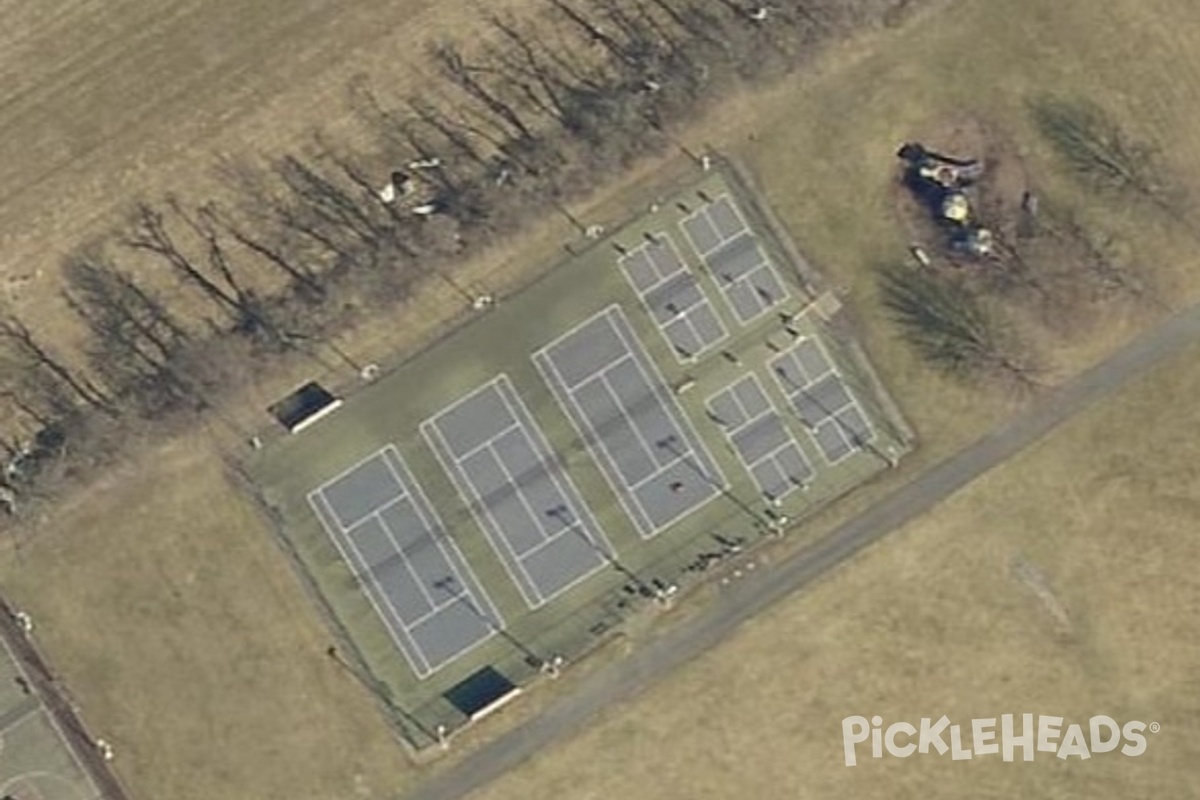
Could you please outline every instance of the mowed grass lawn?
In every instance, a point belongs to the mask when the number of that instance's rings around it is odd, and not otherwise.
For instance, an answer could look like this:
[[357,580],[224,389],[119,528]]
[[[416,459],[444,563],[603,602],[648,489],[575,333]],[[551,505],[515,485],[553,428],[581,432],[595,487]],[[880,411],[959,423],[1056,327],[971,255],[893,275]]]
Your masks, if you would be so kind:
[[[1140,412],[1126,400],[1101,413],[1122,415],[1068,448],[1081,434],[1065,434],[951,502],[935,517],[873,551],[834,580],[750,625],[743,637],[657,689],[636,708],[616,714],[589,733],[499,784],[490,794],[666,796],[668,775],[681,796],[800,793],[824,796],[845,776],[835,722],[848,713],[989,715],[1006,711],[1143,716],[1156,711],[1165,731],[1142,760],[1100,760],[1055,773],[1056,762],[1021,765],[896,762],[863,767],[862,793],[911,791],[935,781],[996,775],[1009,790],[1058,791],[1058,775],[1075,775],[1074,790],[1129,798],[1159,780],[1163,796],[1180,796],[1187,758],[1184,707],[1172,717],[1157,686],[1185,690],[1185,625],[1195,618],[1195,584],[1159,577],[1187,563],[1185,521],[1195,510],[1181,456],[1185,402],[1147,412],[1126,444],[1118,444]],[[184,439],[155,451],[55,513],[19,557],[5,554],[0,579],[15,601],[34,612],[39,636],[97,732],[116,744],[118,770],[139,797],[390,797],[417,776],[364,694],[324,656],[326,633],[265,527],[224,475],[210,440]],[[1119,0],[1109,3],[966,0],[932,4],[901,29],[879,32],[831,52],[812,73],[769,91],[731,99],[682,136],[734,152],[749,165],[771,205],[818,267],[848,289],[874,359],[925,443],[901,476],[954,450],[1011,411],[1009,402],[933,378],[916,364],[878,312],[869,270],[878,260],[902,256],[907,240],[891,203],[895,148],[902,140],[948,130],[956,119],[982,119],[1011,133],[1034,173],[1135,244],[1136,259],[1156,271],[1174,304],[1195,298],[1193,242],[1137,209],[1099,204],[1049,170],[1052,162],[1029,130],[1024,103],[1035,92],[1093,96],[1140,134],[1160,143],[1178,180],[1194,186],[1200,174],[1197,89],[1200,23],[1184,0]],[[1033,595],[1008,577],[1008,559],[1021,550],[1048,572],[1077,623],[1076,639],[1058,641]],[[1094,357],[1146,320],[1118,318],[1061,354],[1064,372]],[[1078,483],[1079,508],[1062,503],[1067,476]],[[1106,479],[1120,446],[1133,455]]]
[[[729,798],[907,798],[980,797],[1099,798],[1194,797],[1200,754],[1200,639],[1195,632],[1199,605],[1200,440],[1179,433],[1200,428],[1200,407],[1179,401],[1200,393],[1200,347],[1194,347],[1156,372],[1069,423],[822,581],[749,622],[732,638],[621,709],[613,709],[582,736],[554,748],[471,796],[473,800],[595,800],[612,797],[666,800],[725,800]],[[1038,752],[1033,763],[1004,763],[998,755],[958,761],[932,755],[872,760],[869,745],[859,745],[857,767],[845,767],[840,722],[850,715],[881,715],[887,723],[946,715],[964,727],[964,745],[970,749],[970,720],[1006,714],[1052,714],[1083,725],[1095,714],[1161,725],[1140,758],[1101,753],[1084,762]],[[1070,622],[1066,631],[1013,567],[1020,561],[1039,571]]]

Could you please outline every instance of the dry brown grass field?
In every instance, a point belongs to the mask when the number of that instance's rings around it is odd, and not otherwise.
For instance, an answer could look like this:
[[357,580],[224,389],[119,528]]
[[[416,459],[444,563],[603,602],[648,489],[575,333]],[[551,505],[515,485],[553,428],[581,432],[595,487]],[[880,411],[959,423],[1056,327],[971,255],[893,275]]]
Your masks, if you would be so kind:
[[[753,620],[732,638],[628,705],[605,714],[593,728],[472,795],[472,800],[626,797],[701,800],[733,798],[926,798],[965,797],[1112,798],[1195,797],[1200,757],[1200,641],[1193,622],[1200,611],[1199,543],[1200,481],[1196,441],[1181,441],[1178,433],[1200,423],[1200,408],[1178,402],[1200,391],[1200,349],[1194,347],[1106,403],[1082,415],[813,587]],[[997,755],[956,762],[931,755],[873,760],[862,744],[856,767],[844,766],[840,720],[851,715],[882,715],[888,722],[946,715],[956,722],[1005,714],[1050,714],[1085,723],[1094,714],[1160,723],[1141,757],[1101,754],[1084,761],[1038,753],[1033,763],[1004,763]],[[1054,600],[1043,602],[1015,567],[1021,561],[1039,571]],[[1065,611],[1067,626],[1060,625],[1055,603]]]
[[[738,639],[488,791],[485,796],[659,797],[828,796],[838,789],[878,797],[986,782],[1006,795],[1069,796],[1185,796],[1188,765],[1196,762],[1194,706],[1167,703],[1168,693],[1196,697],[1184,670],[1198,655],[1182,627],[1198,604],[1187,525],[1196,515],[1193,471],[1179,440],[1187,407],[1197,379],[1179,365],[1060,433],[816,588],[752,623]],[[142,452],[44,521],[38,536],[0,564],[4,589],[36,615],[42,641],[93,726],[118,748],[117,769],[138,797],[391,797],[418,777],[363,693],[325,658],[326,633],[260,520],[223,473],[215,438],[199,434]],[[1024,102],[1039,91],[1091,96],[1162,149],[1182,183],[1200,187],[1200,21],[1185,0],[1110,1],[932,3],[901,28],[873,33],[830,51],[810,74],[762,92],[732,98],[679,136],[693,146],[708,143],[741,158],[802,248],[850,297],[872,357],[923,438],[923,449],[894,481],[956,449],[1012,410],[1012,403],[932,377],[920,368],[878,311],[870,267],[901,254],[907,242],[892,205],[893,151],[902,140],[953,130],[956,120],[985,120],[1011,134],[1038,180],[1126,239],[1174,305],[1196,299],[1194,241],[1139,209],[1094,202],[1061,176],[1029,127]],[[283,147],[318,122],[336,130],[348,80],[363,71],[379,82],[416,73],[415,43],[470,20],[471,4],[448,2],[157,3],[127,0],[120,3],[0,3],[6,18],[0,72],[21,88],[1,109],[0,273],[44,272],[19,289],[18,305],[53,326],[56,255],[95,229],[130,195],[203,180],[214,153]],[[1044,709],[1046,713],[1154,715],[1165,729],[1142,759],[1098,759],[1083,765],[946,764],[932,759],[841,767],[837,720],[849,713],[986,715]],[[1083,339],[1057,349],[1057,371],[1071,373],[1148,323],[1148,313],[1121,313]],[[1047,573],[1077,627],[1059,639],[1035,598],[1009,575],[1011,559],[1021,553]],[[412,341],[445,310],[425,303],[401,331],[381,322],[347,344],[373,357]],[[510,275],[549,256],[562,228],[545,226],[528,252],[513,244],[468,267],[482,275]],[[229,413],[251,417],[299,372],[246,388],[256,402]],[[625,186],[614,184],[596,196],[595,215],[618,213]],[[852,499],[840,512],[866,502],[883,484]]]

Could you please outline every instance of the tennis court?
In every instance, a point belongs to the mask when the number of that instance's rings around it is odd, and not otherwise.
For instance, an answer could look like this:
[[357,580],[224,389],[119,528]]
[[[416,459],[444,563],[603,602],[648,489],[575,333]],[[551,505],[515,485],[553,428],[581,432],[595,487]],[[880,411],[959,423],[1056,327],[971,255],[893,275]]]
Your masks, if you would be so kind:
[[425,677],[470,651],[504,627],[503,619],[473,573],[394,447],[389,445],[344,471],[310,493],[307,498],[346,563],[362,586],[396,645],[418,677]]
[[665,233],[657,233],[619,258],[620,267],[628,282],[680,361],[693,360],[727,338],[728,334],[697,282],[697,278],[682,259],[672,239]]
[[755,375],[750,372],[707,399],[706,405],[710,418],[720,426],[744,466],[751,475],[760,493],[769,500],[778,501],[797,489],[804,488],[814,476],[814,470],[795,439],[790,435]]
[[17,657],[6,641],[0,638],[0,797],[35,800],[101,800],[106,796],[55,717],[33,688],[33,676],[18,662]]
[[730,308],[740,323],[744,325],[753,321],[788,298],[788,293],[756,236],[746,224],[729,195],[722,195],[682,220],[681,224],[693,248],[714,275]]
[[589,318],[533,354],[533,361],[588,446],[642,537],[648,539],[720,494],[726,487],[726,480],[688,422],[619,306],[613,305]]
[[793,347],[771,360],[770,368],[785,396],[789,398],[796,412],[809,428],[823,454],[830,463],[836,463],[870,442],[874,435],[868,418],[834,367],[819,339],[800,338]]
[[[481,284],[493,301],[432,332],[426,349],[389,355],[361,375],[336,364],[311,378],[345,401],[337,411],[300,430],[281,417],[246,457],[247,471],[299,573],[311,586],[343,665],[374,695],[390,724],[418,749],[441,744],[472,721],[499,687],[525,688],[648,623],[669,598],[704,578],[708,566],[729,565],[740,546],[791,529],[908,450],[883,415],[869,364],[835,318],[839,304],[792,270],[791,251],[732,171],[721,168],[684,176],[670,187],[644,187],[626,218],[604,218],[602,233],[570,245],[571,259],[543,267],[527,285]],[[872,413],[873,433],[853,415],[859,411]],[[807,336],[820,344],[796,347]]]
[[506,376],[502,374],[453,402],[450,406],[421,424],[421,431],[483,529],[491,545],[530,608],[539,607],[605,567],[611,548],[567,473],[561,469],[545,437]]

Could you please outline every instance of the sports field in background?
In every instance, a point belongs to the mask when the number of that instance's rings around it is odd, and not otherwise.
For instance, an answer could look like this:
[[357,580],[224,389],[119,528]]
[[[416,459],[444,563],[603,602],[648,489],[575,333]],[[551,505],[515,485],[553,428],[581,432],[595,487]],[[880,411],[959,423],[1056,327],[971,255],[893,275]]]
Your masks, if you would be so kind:
[[64,737],[59,725],[34,692],[30,678],[21,668],[6,644],[0,639],[0,797],[18,800],[100,800],[102,795]]
[[776,234],[732,169],[718,168],[693,174],[615,232],[592,231],[587,248],[521,292],[499,300],[430,348],[364,385],[341,387],[345,402],[335,413],[299,433],[270,435],[247,465],[288,546],[314,585],[341,643],[329,654],[364,682],[415,747],[424,747],[465,724],[471,713],[444,695],[486,666],[517,688],[570,663],[615,634],[630,616],[660,609],[724,558],[785,531],[818,507],[897,461],[908,447],[904,429],[838,317],[836,298],[818,288],[819,276]]

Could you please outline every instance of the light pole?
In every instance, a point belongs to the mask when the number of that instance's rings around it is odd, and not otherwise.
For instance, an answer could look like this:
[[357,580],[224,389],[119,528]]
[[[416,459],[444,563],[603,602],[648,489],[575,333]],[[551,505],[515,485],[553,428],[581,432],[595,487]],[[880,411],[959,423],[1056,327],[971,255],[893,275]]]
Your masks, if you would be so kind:
[[617,559],[615,555],[604,548],[589,535],[582,525],[578,525],[566,505],[559,505],[546,511],[546,515],[557,519],[569,530],[575,533],[587,544],[611,567],[619,573],[632,581],[642,593],[652,595],[661,602],[666,599],[666,593],[648,584],[633,571]]
[[675,446],[678,441],[676,435],[672,434],[657,441],[656,446],[669,452],[695,472],[707,483],[715,488],[733,503],[753,521],[756,527],[769,526],[772,525],[757,514],[751,506],[737,496],[734,492],[706,473],[702,467],[683,455],[681,451]]
[[[896,466],[896,460],[884,453],[847,425],[823,404],[809,393],[806,388],[796,383],[783,366],[775,366],[775,372],[792,390],[817,407],[828,419],[832,419],[849,442],[860,450],[867,450],[892,468]],[[815,426],[807,420],[799,410],[794,409],[796,414],[810,430],[815,430]]]
[[[557,678],[557,659],[549,660],[543,658],[515,636],[501,626],[490,616],[477,606],[454,576],[446,576],[433,582],[434,587],[449,594],[451,601],[460,603],[466,607],[494,633],[502,637],[523,654],[530,665]],[[462,591],[453,591],[457,585]]]

